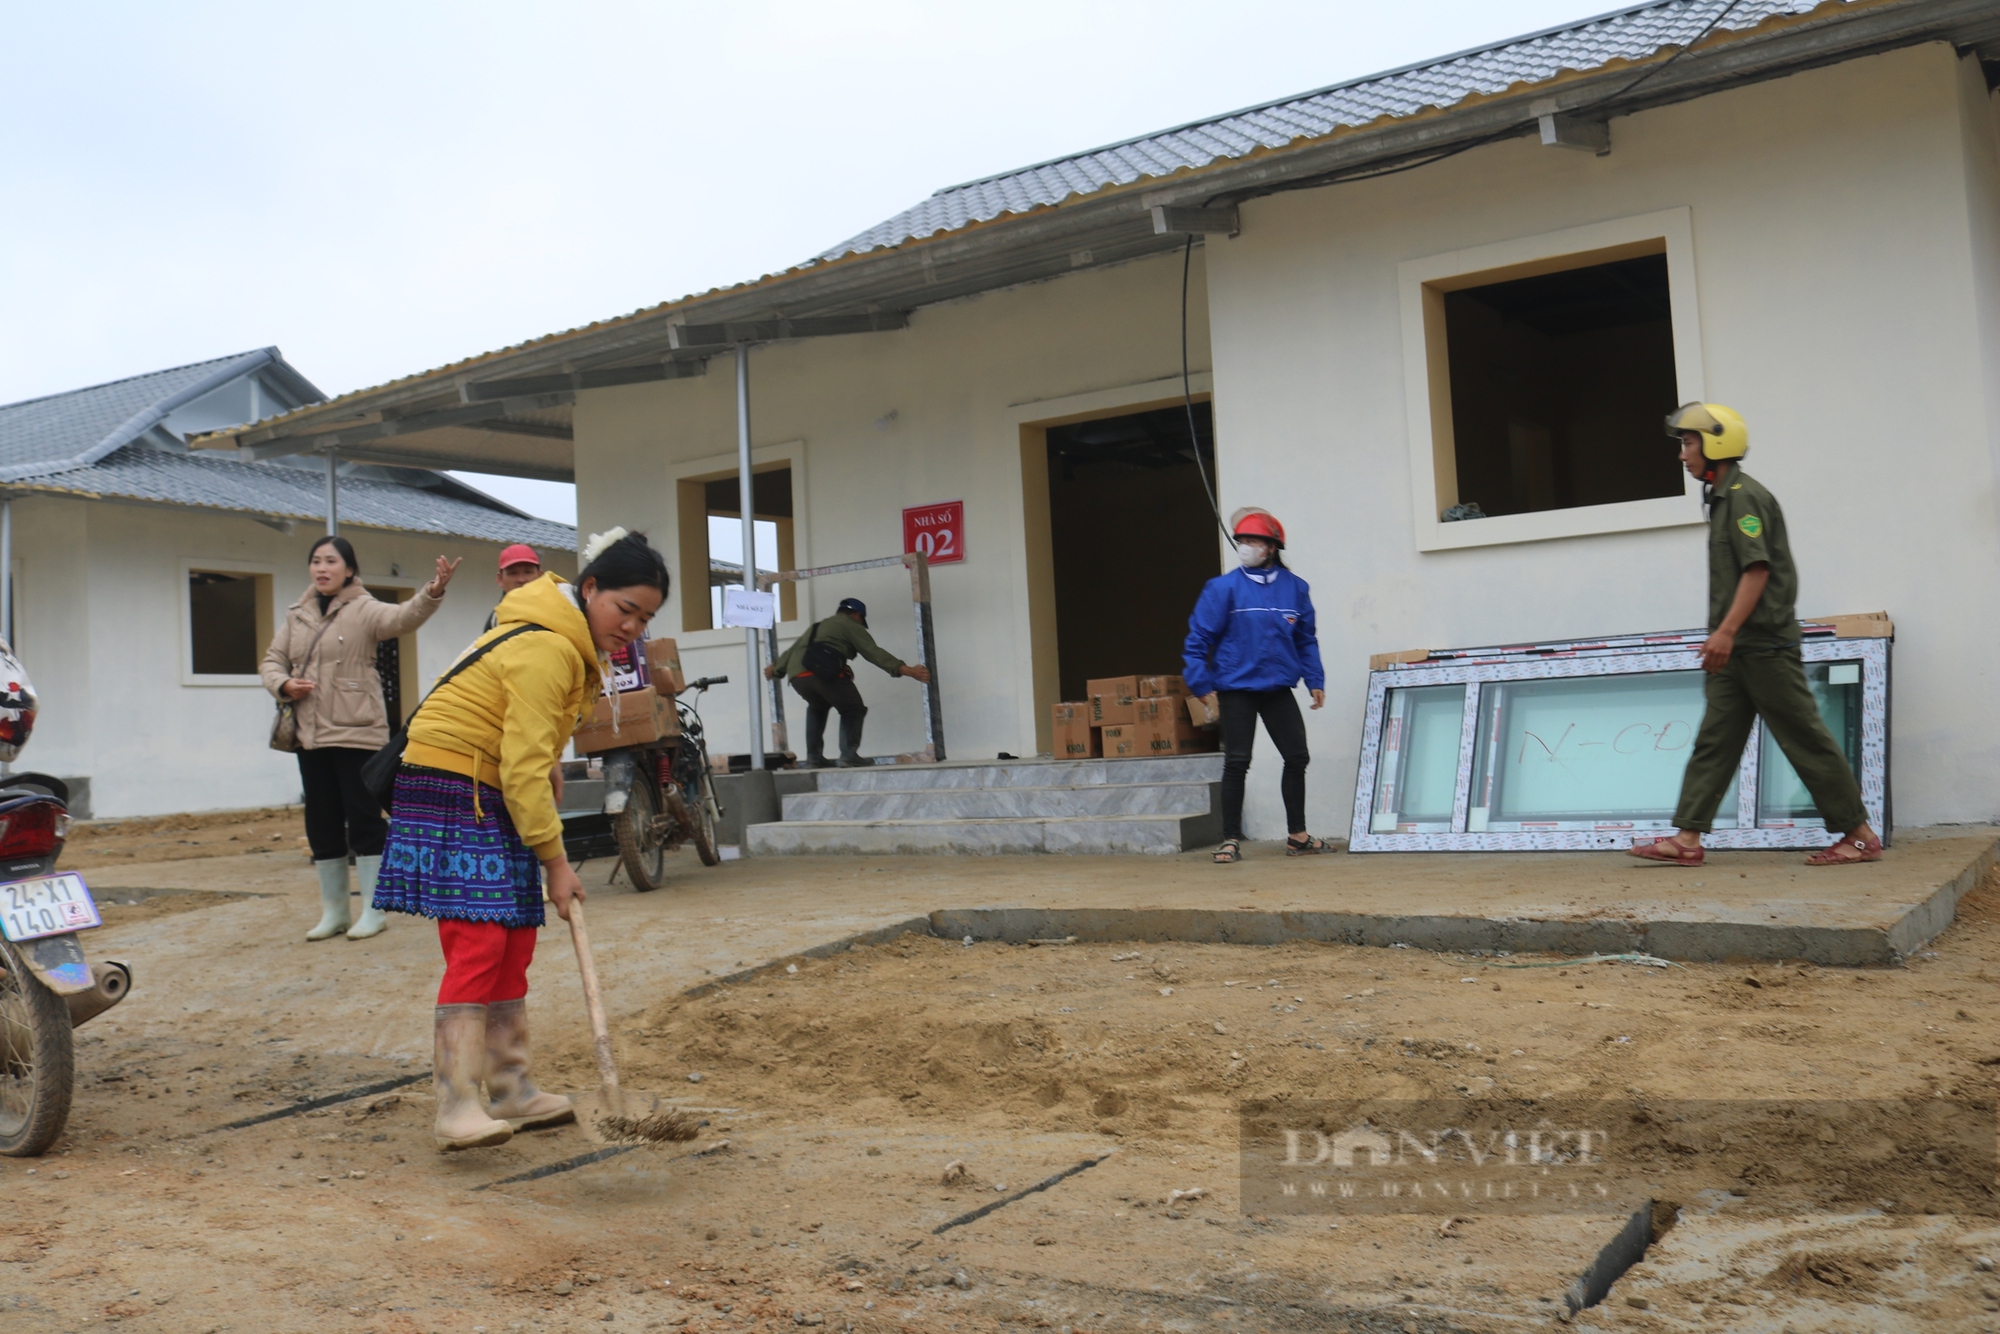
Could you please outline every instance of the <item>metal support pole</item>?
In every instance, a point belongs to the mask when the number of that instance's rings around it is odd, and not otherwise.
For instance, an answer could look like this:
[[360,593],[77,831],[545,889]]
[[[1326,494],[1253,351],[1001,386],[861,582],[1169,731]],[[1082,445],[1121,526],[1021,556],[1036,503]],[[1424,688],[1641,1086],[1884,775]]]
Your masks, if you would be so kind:
[[338,535],[338,503],[337,456],[330,452],[326,457],[325,501],[327,530],[327,535]]
[[929,673],[930,679],[925,685],[925,729],[927,757],[934,763],[946,759],[936,645],[927,558],[920,552],[910,552],[902,558],[910,570],[919,660]]
[[[784,680],[775,676],[769,683],[771,711],[771,733],[773,750],[781,755],[789,749],[788,729],[782,692]],[[766,663],[774,666],[778,660],[778,638],[774,614],[774,627],[764,635],[767,654]],[[760,579],[760,588],[769,580],[767,576]]]
[[[739,496],[741,519],[743,586],[747,591],[759,588],[755,567],[754,503],[752,477],[749,384],[749,343],[738,343],[735,350],[738,432]],[[754,771],[764,769],[765,756],[763,736],[759,631],[754,627],[746,627],[747,694],[751,766]]]

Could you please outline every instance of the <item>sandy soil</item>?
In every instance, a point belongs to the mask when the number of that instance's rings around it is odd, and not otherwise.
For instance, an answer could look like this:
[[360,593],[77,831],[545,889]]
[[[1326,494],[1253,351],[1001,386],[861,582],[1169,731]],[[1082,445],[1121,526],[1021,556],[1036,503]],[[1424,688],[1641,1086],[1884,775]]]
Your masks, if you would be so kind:
[[67,869],[85,870],[108,866],[221,856],[243,853],[281,852],[301,856],[304,845],[301,807],[278,807],[245,811],[231,811],[107,821],[80,821],[73,823],[61,863]]
[[[39,1163],[0,1162],[0,1327],[77,1331],[111,1322],[171,1331],[669,1329],[1172,1329],[1508,1330],[1554,1324],[1559,1293],[1616,1230],[1612,1217],[1476,1217],[1441,1236],[1438,1217],[1244,1217],[1238,1202],[1235,1107],[1242,1098],[1638,1096],[1644,1098],[1991,1097],[2000,1040],[1991,984],[2000,965],[2000,883],[1981,887],[1936,946],[1900,969],[1595,965],[1525,969],[1415,950],[1191,945],[969,946],[914,935],[687,998],[706,970],[790,953],[772,942],[802,919],[854,917],[856,902],[991,902],[1000,877],[1047,875],[1048,860],[993,858],[953,885],[945,859],[690,867],[680,888],[638,897],[588,876],[626,1086],[665,1093],[709,1123],[693,1143],[631,1152],[524,1181],[596,1148],[573,1126],[446,1158],[430,1147],[426,991],[436,982],[435,944],[412,922],[370,942],[304,945],[314,901],[310,868],[290,855],[124,865],[95,875],[108,926],[86,939],[92,955],[134,962],[135,998],[79,1032],[78,1096],[66,1142]],[[1908,1212],[1888,1164],[1848,1178],[1746,1153],[1721,1165],[1726,1194],[1682,1200],[1683,1218],[1583,1325],[1606,1329],[2000,1329],[2000,1287],[1974,1261],[2000,1252],[1993,1217]],[[544,1083],[585,1089],[595,1078],[561,928],[550,927],[534,971]],[[1059,874],[1076,897],[1157,882],[1175,872],[1137,859],[1064,859]],[[223,1126],[310,1098],[416,1076],[410,1085],[239,1130]],[[940,1225],[1080,1163],[1098,1164],[958,1228]],[[1866,1217],[1768,1215],[1805,1184],[1824,1209],[1871,1209]]]

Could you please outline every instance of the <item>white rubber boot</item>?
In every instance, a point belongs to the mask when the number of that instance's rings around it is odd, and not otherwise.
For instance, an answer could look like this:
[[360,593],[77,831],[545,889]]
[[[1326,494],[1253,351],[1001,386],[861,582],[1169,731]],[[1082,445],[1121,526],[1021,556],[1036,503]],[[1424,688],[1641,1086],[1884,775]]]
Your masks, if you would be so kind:
[[487,1109],[491,1117],[508,1122],[516,1131],[568,1123],[576,1117],[569,1097],[536,1089],[529,1075],[529,1036],[524,999],[487,1005],[485,1035],[487,1092],[493,1100]]
[[434,1085],[437,1101],[434,1136],[439,1149],[448,1151],[496,1145],[506,1142],[514,1133],[511,1125],[486,1114],[480,1092],[480,1080],[487,1059],[485,1042],[487,1006],[471,1004],[438,1005],[435,1010]]
[[339,935],[347,931],[352,922],[346,861],[345,857],[314,862],[318,876],[323,909],[322,917],[317,925],[307,933],[307,941],[319,941]]
[[388,918],[386,913],[373,906],[373,899],[381,862],[381,855],[369,856],[357,856],[355,862],[362,909],[360,916],[346,933],[349,940],[360,940],[379,934],[386,929]]

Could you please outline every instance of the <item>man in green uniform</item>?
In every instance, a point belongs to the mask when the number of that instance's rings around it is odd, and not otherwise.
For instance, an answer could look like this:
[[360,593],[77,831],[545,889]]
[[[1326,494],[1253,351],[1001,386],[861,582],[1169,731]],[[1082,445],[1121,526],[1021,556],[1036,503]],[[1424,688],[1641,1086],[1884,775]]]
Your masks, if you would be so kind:
[[907,665],[875,643],[867,628],[866,607],[859,599],[849,598],[841,600],[834,615],[816,624],[775,663],[764,670],[767,678],[786,677],[807,705],[807,767],[829,767],[824,754],[824,735],[829,712],[840,713],[840,766],[865,767],[871,763],[858,754],[866,708],[847,663],[859,655],[894,677],[908,677],[927,684],[931,675],[926,667]]
[[1870,825],[1852,769],[1824,723],[1804,673],[1795,603],[1798,582],[1782,511],[1768,490],[1742,470],[1739,460],[1748,452],[1747,426],[1736,412],[1717,404],[1687,403],[1666,419],[1667,434],[1681,440],[1681,461],[1702,482],[1709,516],[1709,636],[1699,652],[1705,673],[1705,712],[1683,780],[1673,836],[1635,845],[1629,853],[1642,859],[1699,867],[1705,860],[1700,835],[1710,829],[1721,802],[1736,780],[1741,757],[1755,719],[1760,717],[1814,799],[1829,830],[1844,831],[1837,843],[1808,857],[1807,865],[1821,866],[1880,860],[1882,844]]

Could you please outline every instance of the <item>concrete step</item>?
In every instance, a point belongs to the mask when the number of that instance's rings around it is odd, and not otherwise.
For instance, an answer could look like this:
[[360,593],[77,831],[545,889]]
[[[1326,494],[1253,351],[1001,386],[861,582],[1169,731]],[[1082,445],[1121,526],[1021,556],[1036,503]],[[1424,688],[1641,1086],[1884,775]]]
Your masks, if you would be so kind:
[[1055,787],[1220,781],[1222,758],[1218,753],[1158,758],[981,762],[952,762],[936,765],[885,765],[853,769],[827,769],[816,771],[818,792],[905,791],[924,789],[976,789],[1018,787]]
[[747,850],[751,855],[804,854],[1024,854],[1033,853],[1170,855],[1220,839],[1220,815],[1207,812],[1189,815],[1164,814],[1081,817],[973,819],[897,819],[834,821],[790,821],[752,825],[746,830]]
[[982,788],[940,788],[799,794],[783,798],[783,820],[794,821],[1001,818],[1059,818],[1131,815],[1197,815],[1212,811],[1219,797],[1218,783],[1186,782],[1174,783]]

